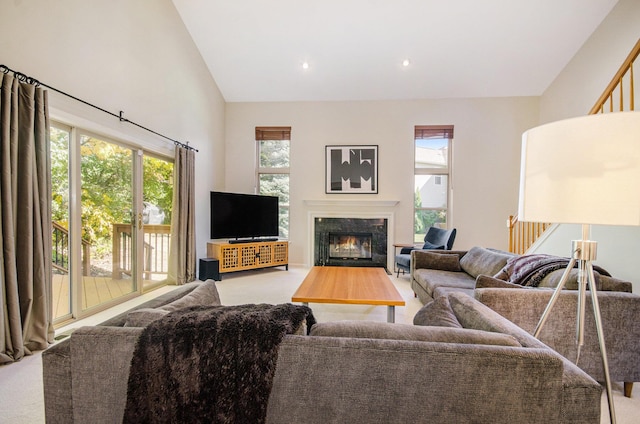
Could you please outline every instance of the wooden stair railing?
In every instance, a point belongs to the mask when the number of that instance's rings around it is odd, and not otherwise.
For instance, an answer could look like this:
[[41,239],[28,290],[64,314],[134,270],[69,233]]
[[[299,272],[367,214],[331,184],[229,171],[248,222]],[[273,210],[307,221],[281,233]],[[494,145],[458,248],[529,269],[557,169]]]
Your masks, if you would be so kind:
[[517,215],[515,216],[511,215],[508,220],[509,236],[509,251],[513,253],[524,254],[527,250],[542,234],[551,224],[549,223],[543,223],[519,221]]
[[[617,112],[624,111],[635,111],[634,63],[640,54],[640,39],[639,39],[603,93],[588,114]],[[517,216],[511,215],[508,220],[509,236],[509,251],[514,253],[523,254],[542,234],[551,224],[545,223],[519,222]]]
[[[632,50],[627,57],[620,68],[596,103],[588,113],[591,114],[622,111],[635,111],[635,97],[634,74],[633,65],[640,53],[640,38]],[[609,107],[606,109],[607,102]],[[625,89],[627,94],[625,96]]]

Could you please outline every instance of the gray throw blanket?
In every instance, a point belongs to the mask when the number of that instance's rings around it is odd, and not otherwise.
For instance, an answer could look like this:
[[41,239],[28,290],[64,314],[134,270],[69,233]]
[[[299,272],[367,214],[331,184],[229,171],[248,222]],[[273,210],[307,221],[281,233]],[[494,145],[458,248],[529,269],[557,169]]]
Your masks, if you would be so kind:
[[279,344],[285,335],[294,333],[306,319],[308,329],[316,322],[309,307],[289,304],[273,305],[260,304],[233,306],[196,306],[175,311],[152,323],[144,329],[137,343],[132,360],[128,384],[127,401],[123,423],[261,423],[265,421],[267,403],[272,384]]
[[[553,271],[560,269],[564,269],[569,265],[570,259],[568,258],[542,254],[516,256],[509,259],[504,267],[496,277],[511,282],[509,283],[518,284],[524,286],[537,287],[544,278]],[[594,270],[603,275],[610,276],[609,273],[600,267],[594,265]]]

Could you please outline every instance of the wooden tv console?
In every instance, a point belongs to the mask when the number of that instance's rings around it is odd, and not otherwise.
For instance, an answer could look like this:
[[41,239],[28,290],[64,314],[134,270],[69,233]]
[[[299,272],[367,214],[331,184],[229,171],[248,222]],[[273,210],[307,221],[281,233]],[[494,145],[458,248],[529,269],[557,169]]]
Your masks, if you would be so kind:
[[207,242],[207,257],[219,260],[219,274],[231,272],[262,268],[278,266],[284,266],[288,271],[288,241],[252,241],[240,243],[216,242]]

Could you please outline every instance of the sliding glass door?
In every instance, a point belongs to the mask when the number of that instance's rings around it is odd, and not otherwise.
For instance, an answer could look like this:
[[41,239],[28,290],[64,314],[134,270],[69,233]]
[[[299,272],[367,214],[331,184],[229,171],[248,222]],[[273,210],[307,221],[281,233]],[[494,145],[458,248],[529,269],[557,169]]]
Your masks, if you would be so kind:
[[146,290],[166,283],[169,251],[173,172],[173,163],[168,159],[104,137],[56,123],[50,129],[50,142],[52,178],[53,306],[54,322],[58,323],[76,317],[82,317],[128,299]]
[[80,210],[82,239],[88,242],[90,247],[83,255],[88,254],[88,260],[83,258],[82,269],[82,286],[83,290],[80,305],[82,311],[96,307],[135,292],[139,281],[136,253],[137,235],[137,212],[134,199],[134,150],[94,136],[80,133]]
[[72,314],[71,298],[72,294],[72,286],[70,277],[71,261],[70,239],[69,235],[70,223],[70,150],[71,128],[63,125],[59,125],[50,128],[50,146],[51,168],[52,198],[52,302],[53,318],[55,322],[71,318]]

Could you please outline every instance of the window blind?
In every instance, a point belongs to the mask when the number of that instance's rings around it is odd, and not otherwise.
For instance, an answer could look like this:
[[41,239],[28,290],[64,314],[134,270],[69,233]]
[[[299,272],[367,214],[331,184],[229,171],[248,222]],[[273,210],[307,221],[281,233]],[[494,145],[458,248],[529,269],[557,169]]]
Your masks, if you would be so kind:
[[415,139],[430,139],[434,138],[443,139],[453,139],[453,125],[447,125],[445,126],[415,126]]
[[257,141],[270,140],[290,140],[291,127],[255,127],[255,136]]

